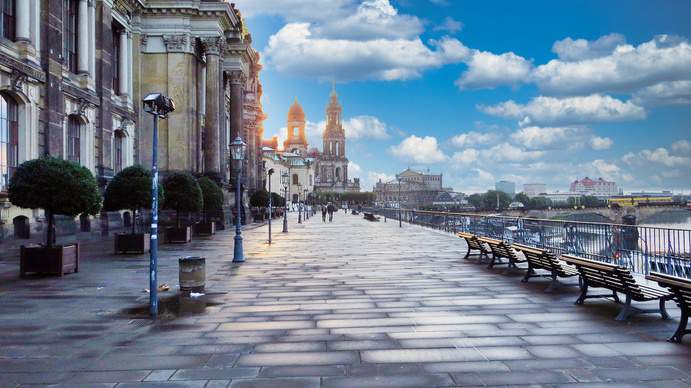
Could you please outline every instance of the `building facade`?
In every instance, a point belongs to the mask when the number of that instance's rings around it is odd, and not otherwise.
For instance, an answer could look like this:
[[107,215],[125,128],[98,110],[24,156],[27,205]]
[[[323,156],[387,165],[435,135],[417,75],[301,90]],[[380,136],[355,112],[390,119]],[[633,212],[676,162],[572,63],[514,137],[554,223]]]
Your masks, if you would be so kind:
[[[12,224],[19,216],[34,226],[42,222],[42,212],[16,208],[7,200],[7,186],[15,168],[24,161],[46,155],[68,159],[89,168],[103,189],[117,172],[133,164],[151,165],[152,117],[141,109],[141,98],[151,92],[160,92],[174,98],[178,109],[159,123],[159,168],[163,176],[172,170],[211,176],[229,189],[232,183],[228,144],[239,135],[248,145],[247,160],[243,164],[244,186],[248,192],[260,188],[262,183],[260,142],[262,127],[261,93],[259,55],[252,47],[251,35],[246,30],[239,10],[225,1],[121,0],[2,0],[0,9],[4,15],[0,27],[0,230],[0,238],[12,236]],[[229,192],[227,202],[234,200]]]
[[384,182],[380,179],[375,185],[373,190],[376,196],[378,206],[389,207],[417,208],[419,207],[433,205],[442,193],[453,193],[453,188],[443,188],[443,175],[417,171],[408,168],[396,176],[395,180]]
[[570,190],[571,192],[583,195],[604,196],[619,195],[619,191],[616,182],[607,181],[602,178],[599,178],[595,180],[586,177],[583,179],[573,181],[570,185]]
[[516,195],[515,183],[511,181],[502,180],[495,183],[495,190],[503,192],[507,194],[512,198]]
[[530,197],[536,196],[547,192],[546,187],[546,185],[542,183],[527,183],[523,185],[523,193]]

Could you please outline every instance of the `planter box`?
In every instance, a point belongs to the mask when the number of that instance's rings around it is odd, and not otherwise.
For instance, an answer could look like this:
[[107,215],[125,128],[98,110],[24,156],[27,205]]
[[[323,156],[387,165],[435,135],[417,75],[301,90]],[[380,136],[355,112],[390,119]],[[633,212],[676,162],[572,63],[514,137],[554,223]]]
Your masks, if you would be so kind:
[[148,252],[150,249],[150,234],[146,233],[141,233],[137,234],[116,234],[114,238],[114,249],[116,254],[121,253],[130,253],[139,254]]
[[216,223],[212,221],[213,222],[203,223],[199,223],[195,225],[195,234],[199,236],[212,236],[215,234],[216,228]]
[[174,227],[170,227],[166,229],[166,237],[168,243],[180,243],[182,244],[191,242],[192,238],[191,228],[192,227],[189,226],[180,228]]
[[74,272],[78,272],[79,266],[79,244],[71,244],[73,245],[56,246],[52,247],[34,246],[21,246],[20,251],[20,277],[25,277],[27,273],[53,274],[54,275],[62,276],[66,273]]

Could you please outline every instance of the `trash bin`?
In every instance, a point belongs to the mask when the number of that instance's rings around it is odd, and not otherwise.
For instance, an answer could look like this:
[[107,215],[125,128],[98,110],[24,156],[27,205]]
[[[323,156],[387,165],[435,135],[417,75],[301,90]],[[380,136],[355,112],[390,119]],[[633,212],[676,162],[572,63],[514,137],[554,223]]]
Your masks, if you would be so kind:
[[179,286],[181,291],[188,292],[200,292],[204,291],[205,285],[205,258],[201,257],[185,257],[179,259]]

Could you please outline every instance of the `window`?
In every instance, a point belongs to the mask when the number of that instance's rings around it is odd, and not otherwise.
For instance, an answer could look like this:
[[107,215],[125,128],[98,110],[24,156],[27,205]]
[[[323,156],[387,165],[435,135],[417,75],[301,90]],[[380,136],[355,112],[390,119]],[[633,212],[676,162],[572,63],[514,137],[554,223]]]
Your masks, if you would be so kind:
[[124,166],[123,157],[123,145],[125,136],[123,132],[119,130],[115,132],[113,142],[113,168],[115,173],[121,172]]
[[69,71],[76,74],[78,70],[77,58],[78,8],[78,0],[63,0],[63,55],[65,63]]
[[299,179],[297,174],[293,174],[292,179],[292,184],[294,185],[298,185],[299,183]]
[[118,24],[113,23],[111,28],[112,34],[112,41],[113,43],[111,60],[112,76],[112,89],[115,94],[118,95],[120,94],[119,86],[120,70],[119,64],[120,54],[120,37],[121,29]]
[[15,0],[0,0],[0,5],[1,9],[2,17],[0,21],[0,27],[3,38],[13,41],[16,39],[16,29],[15,13],[16,11]]
[[10,179],[18,165],[18,108],[16,102],[11,98],[2,94],[0,97],[0,191],[6,191]]
[[75,116],[71,115],[68,120],[67,153],[67,159],[77,163],[81,163],[80,153],[81,147],[81,137],[80,139],[81,131],[81,125],[78,118]]

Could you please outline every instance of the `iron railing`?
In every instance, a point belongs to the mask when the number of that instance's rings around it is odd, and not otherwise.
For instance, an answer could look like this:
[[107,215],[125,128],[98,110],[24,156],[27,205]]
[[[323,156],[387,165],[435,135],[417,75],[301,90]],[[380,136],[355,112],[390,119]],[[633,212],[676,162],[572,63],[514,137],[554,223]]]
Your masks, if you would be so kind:
[[566,253],[619,265],[628,268],[635,273],[646,275],[651,271],[661,272],[691,279],[691,230],[648,226],[542,219],[494,215],[480,215],[469,213],[388,209],[367,209],[379,215],[398,221],[399,214],[403,222],[425,226],[453,233],[462,231],[503,240],[509,243],[519,243],[547,249],[559,254]]

